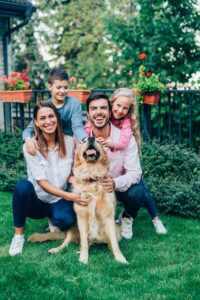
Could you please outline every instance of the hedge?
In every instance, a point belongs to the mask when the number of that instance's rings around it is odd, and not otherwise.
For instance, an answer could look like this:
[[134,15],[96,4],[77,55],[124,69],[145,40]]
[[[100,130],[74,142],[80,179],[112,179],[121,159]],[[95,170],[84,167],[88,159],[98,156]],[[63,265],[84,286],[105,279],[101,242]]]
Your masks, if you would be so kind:
[[[160,145],[155,142],[147,143],[144,142],[142,146],[141,162],[143,170],[143,176],[148,188],[150,189],[153,194],[160,211],[170,214],[179,215],[184,217],[200,219],[200,157],[191,150],[185,149],[173,144],[166,144]],[[0,133],[0,191],[8,191],[12,192],[17,181],[27,177],[25,163],[22,152],[22,142],[21,133],[19,130],[12,134]]]

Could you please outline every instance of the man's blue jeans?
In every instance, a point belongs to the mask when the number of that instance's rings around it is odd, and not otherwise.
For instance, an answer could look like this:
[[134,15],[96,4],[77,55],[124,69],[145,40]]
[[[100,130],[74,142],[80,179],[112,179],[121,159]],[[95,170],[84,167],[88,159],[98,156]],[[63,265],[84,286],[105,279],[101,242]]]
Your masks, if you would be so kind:
[[152,219],[156,216],[157,216],[157,212],[156,208],[155,203],[151,194],[147,189],[142,179],[141,179],[139,183],[137,184],[132,185],[126,192],[122,192],[116,191],[116,194],[118,201],[122,202],[124,206],[124,208],[126,212],[127,213],[134,218],[136,218],[138,212],[141,207],[146,207],[151,215]]
[[14,227],[24,227],[27,216],[33,219],[41,219],[46,217],[50,218],[53,224],[62,230],[66,230],[76,223],[76,216],[73,207],[73,203],[69,201],[62,199],[55,203],[50,204],[42,202],[37,196],[35,190],[31,182],[27,180],[22,180],[17,183],[14,191],[13,198],[13,211]]

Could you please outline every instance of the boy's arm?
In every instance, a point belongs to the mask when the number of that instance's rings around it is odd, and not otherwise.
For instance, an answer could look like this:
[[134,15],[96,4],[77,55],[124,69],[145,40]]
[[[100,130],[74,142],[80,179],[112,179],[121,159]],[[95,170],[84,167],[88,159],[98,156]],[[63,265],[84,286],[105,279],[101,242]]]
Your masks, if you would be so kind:
[[72,128],[73,133],[78,141],[80,142],[88,136],[83,126],[82,115],[82,110],[81,105],[77,100],[75,103],[74,101],[74,106],[73,108],[71,120]]
[[36,150],[36,146],[32,138],[34,132],[34,128],[33,121],[31,121],[27,127],[25,129],[22,134],[23,140],[25,141],[26,149],[29,154],[34,155]]
[[32,137],[34,132],[34,128],[33,121],[31,121],[27,127],[25,129],[22,134],[22,137],[25,142],[25,140],[27,137]]

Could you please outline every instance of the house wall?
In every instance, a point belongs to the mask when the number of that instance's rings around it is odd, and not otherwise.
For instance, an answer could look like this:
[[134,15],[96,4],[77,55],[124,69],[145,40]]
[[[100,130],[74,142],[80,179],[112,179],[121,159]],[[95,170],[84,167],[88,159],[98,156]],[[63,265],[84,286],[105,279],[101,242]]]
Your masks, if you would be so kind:
[[[4,73],[4,64],[3,47],[3,42],[2,38],[4,33],[6,32],[8,28],[7,27],[7,23],[5,18],[1,18],[0,16],[0,78],[1,80],[1,78]],[[4,130],[4,113],[3,104],[0,100],[0,130]],[[0,80],[0,90],[1,90],[3,85],[2,86],[2,81]]]

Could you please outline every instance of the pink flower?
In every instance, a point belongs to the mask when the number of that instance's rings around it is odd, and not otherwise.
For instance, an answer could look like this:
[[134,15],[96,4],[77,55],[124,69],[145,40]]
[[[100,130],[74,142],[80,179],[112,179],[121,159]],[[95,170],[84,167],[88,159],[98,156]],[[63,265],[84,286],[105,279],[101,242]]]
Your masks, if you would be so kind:
[[128,73],[129,76],[132,76],[133,75],[133,71],[131,69]]
[[30,86],[30,83],[29,82],[25,82],[24,85],[27,90]]
[[70,79],[70,82],[74,82],[73,83],[77,81],[77,78],[75,77],[70,77],[69,81]]

